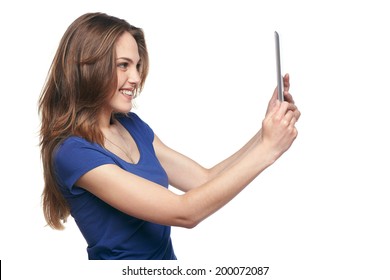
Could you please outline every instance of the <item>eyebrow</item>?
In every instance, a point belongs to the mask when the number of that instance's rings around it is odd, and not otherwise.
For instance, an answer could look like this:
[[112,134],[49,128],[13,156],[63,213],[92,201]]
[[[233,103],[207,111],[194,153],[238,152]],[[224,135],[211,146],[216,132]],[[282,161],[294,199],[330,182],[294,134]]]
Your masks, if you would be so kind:
[[[132,63],[133,63],[135,62],[131,59],[126,57],[120,57],[115,60],[119,60],[122,59]],[[137,63],[139,63],[141,60],[142,59],[138,59]]]

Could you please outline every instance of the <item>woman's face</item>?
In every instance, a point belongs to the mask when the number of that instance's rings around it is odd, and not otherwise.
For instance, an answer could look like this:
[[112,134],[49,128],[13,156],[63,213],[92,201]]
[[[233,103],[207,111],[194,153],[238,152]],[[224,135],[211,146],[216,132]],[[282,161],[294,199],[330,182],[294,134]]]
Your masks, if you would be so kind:
[[116,54],[117,84],[117,88],[110,102],[111,109],[116,113],[128,113],[132,108],[132,99],[133,99],[140,82],[140,76],[139,72],[140,64],[140,57],[138,51],[138,46],[135,40],[131,34],[126,31],[118,40],[116,44]]

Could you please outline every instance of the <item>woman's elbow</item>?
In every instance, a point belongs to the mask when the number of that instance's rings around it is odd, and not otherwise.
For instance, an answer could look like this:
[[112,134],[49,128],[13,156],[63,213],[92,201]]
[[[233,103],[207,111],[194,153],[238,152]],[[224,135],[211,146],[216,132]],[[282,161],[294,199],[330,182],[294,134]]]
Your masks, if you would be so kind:
[[188,200],[187,200],[183,197],[182,197],[184,204],[181,208],[180,214],[176,217],[176,226],[177,226],[189,229],[195,228],[203,219],[199,212],[192,207],[188,205]]
[[190,219],[188,220],[184,223],[183,227],[189,229],[195,228],[200,222],[200,221],[194,219]]
[[194,228],[208,215],[203,211],[202,207],[199,207],[199,202],[194,201],[192,193],[188,192],[177,197],[180,198],[179,199],[174,211],[174,218],[173,225],[176,226],[185,228],[190,229]]
[[196,227],[196,226],[202,221],[192,216],[181,216],[181,217],[177,219],[176,224],[175,222],[174,226],[183,227],[181,228],[191,229]]

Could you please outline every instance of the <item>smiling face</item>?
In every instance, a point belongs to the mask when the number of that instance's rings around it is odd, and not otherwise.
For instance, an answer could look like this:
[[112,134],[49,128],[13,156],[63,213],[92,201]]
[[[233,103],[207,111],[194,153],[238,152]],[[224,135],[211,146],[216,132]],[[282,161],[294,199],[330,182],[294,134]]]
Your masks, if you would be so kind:
[[117,87],[113,96],[110,101],[111,112],[120,113],[128,113],[132,108],[132,101],[139,87],[141,80],[139,71],[141,63],[137,44],[131,33],[125,32],[118,40],[116,44],[116,57],[117,81]]

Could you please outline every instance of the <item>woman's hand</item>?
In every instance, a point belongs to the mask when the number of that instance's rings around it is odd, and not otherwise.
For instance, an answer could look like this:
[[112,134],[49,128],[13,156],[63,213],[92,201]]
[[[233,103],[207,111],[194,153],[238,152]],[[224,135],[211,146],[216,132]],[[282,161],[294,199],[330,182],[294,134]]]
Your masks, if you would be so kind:
[[281,102],[277,99],[277,90],[276,88],[268,105],[267,112],[262,124],[262,129],[261,140],[263,146],[264,144],[269,151],[273,161],[280,157],[291,145],[297,136],[298,133],[295,124],[299,119],[301,114],[294,102],[291,94],[289,93],[290,83],[288,73],[283,77],[284,87],[284,92],[285,101]]
[[[283,90],[284,100],[289,103],[295,105],[295,103],[292,96],[289,91],[290,87],[290,78],[289,74],[286,74],[283,78],[284,89]],[[266,113],[266,115],[268,114],[270,110],[278,99],[277,98],[278,94],[277,93],[277,88],[275,88],[274,92],[271,99],[270,99]],[[295,107],[291,107],[291,111],[292,110],[297,121],[300,117],[301,113],[299,111],[296,106]]]

